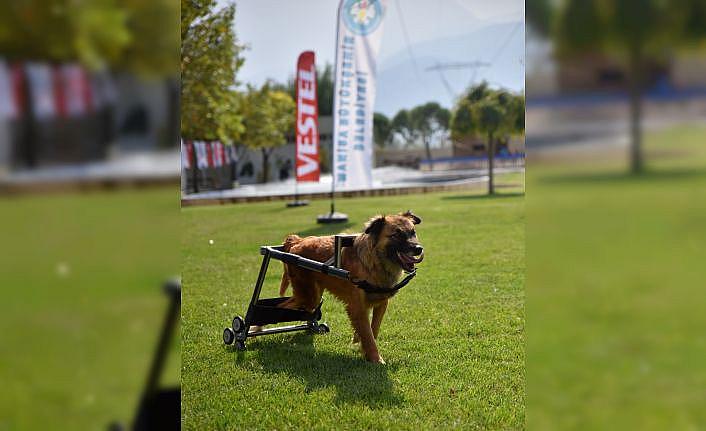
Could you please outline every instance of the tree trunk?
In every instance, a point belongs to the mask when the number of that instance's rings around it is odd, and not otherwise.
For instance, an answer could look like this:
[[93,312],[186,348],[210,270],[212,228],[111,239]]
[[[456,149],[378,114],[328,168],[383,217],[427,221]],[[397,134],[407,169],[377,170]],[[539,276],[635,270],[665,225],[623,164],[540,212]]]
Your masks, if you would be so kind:
[[488,178],[489,176],[488,185],[488,195],[494,195],[494,175],[493,171],[494,165],[494,142],[493,135],[489,133],[488,136]]
[[642,129],[641,125],[642,113],[642,56],[640,46],[635,46],[630,50],[629,79],[630,119],[630,130],[631,138],[629,152],[631,173],[636,174],[642,172],[643,168],[642,137]]
[[430,136],[423,136],[427,160],[429,161],[430,170],[433,170],[433,165],[430,147]]
[[263,167],[262,165],[263,178],[262,183],[264,183],[268,182],[269,176],[269,159],[270,153],[269,149],[265,148],[261,148],[263,159]]

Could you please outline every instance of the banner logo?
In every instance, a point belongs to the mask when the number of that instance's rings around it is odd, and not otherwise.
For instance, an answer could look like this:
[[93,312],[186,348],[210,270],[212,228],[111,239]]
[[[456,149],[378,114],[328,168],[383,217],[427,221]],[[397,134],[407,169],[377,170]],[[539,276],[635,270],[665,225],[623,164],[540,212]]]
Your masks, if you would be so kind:
[[311,51],[306,51],[299,56],[297,64],[296,85],[296,97],[297,101],[296,116],[296,182],[305,182],[309,181],[318,182],[320,174],[319,159],[319,137],[317,91],[315,60],[315,54]]
[[354,34],[364,36],[369,34],[376,30],[383,18],[383,8],[379,0],[346,0],[343,9],[343,20],[347,28]]

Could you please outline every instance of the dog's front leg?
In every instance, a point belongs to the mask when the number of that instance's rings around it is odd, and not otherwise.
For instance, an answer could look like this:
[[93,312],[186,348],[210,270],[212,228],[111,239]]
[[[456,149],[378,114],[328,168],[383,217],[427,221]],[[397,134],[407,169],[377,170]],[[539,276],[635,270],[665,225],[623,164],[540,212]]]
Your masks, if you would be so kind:
[[388,301],[386,298],[385,300],[375,305],[373,309],[371,326],[374,337],[376,339],[378,338],[379,330],[387,307]]
[[355,332],[360,338],[362,348],[365,358],[369,361],[376,363],[385,363],[378,351],[373,332],[368,317],[367,311],[364,306],[348,305],[347,310],[348,314]]

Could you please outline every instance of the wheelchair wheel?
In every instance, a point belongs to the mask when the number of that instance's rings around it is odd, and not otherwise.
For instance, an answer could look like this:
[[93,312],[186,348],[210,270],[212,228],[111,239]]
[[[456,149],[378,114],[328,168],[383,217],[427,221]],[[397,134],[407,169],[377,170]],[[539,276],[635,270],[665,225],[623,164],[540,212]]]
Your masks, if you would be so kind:
[[234,331],[230,328],[225,328],[223,332],[223,340],[226,345],[232,345],[235,340],[235,335]]
[[232,328],[233,330],[236,334],[242,332],[245,328],[245,324],[243,319],[239,316],[235,316],[232,321]]
[[325,323],[321,323],[320,325],[319,323],[319,333],[324,334],[331,332],[329,326]]
[[235,346],[236,350],[241,351],[242,351],[246,350],[246,346],[244,341],[242,340],[238,340],[235,342]]

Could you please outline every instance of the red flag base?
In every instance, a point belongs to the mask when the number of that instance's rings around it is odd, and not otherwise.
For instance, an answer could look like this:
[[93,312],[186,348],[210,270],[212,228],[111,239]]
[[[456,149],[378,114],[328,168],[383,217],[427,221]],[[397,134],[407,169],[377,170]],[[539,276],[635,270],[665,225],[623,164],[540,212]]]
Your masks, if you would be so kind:
[[348,218],[347,214],[336,212],[325,214],[317,216],[317,223],[324,224],[338,223],[347,222]]

